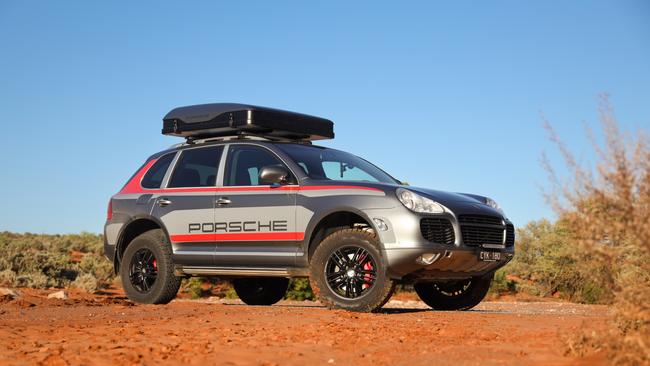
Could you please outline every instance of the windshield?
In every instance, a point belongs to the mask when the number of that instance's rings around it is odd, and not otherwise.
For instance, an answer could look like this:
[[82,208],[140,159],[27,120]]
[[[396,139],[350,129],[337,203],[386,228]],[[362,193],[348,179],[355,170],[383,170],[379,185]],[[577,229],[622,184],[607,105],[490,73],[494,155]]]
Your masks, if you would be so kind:
[[290,156],[303,170],[311,179],[320,180],[337,180],[378,182],[394,184],[398,182],[389,175],[370,163],[354,155],[344,152],[336,150],[308,145],[286,144],[277,144],[277,146]]

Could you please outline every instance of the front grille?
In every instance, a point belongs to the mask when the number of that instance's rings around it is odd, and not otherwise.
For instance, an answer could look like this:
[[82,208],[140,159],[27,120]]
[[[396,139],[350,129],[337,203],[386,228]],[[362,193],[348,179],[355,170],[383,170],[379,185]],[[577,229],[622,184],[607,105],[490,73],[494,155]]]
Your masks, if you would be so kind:
[[504,231],[507,228],[504,224],[501,218],[492,216],[476,215],[460,215],[458,219],[460,224],[464,245],[479,246],[483,244],[487,244],[504,245]]
[[440,218],[422,218],[420,224],[422,234],[425,239],[431,242],[443,244],[453,245],[455,241],[455,236],[452,224],[449,220]]
[[506,229],[506,246],[513,246],[515,243],[515,230],[513,225],[511,224],[507,224]]
[[503,226],[503,220],[499,217],[479,215],[461,215],[458,217],[460,225],[467,224],[471,225],[475,224],[486,225],[490,225]]

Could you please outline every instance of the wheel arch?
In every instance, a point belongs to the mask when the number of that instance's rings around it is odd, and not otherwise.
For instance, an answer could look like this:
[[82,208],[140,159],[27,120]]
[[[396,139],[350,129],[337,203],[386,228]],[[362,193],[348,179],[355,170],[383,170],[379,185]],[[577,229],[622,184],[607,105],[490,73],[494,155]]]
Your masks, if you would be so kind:
[[372,220],[362,211],[353,207],[341,207],[323,212],[317,217],[311,219],[305,238],[307,240],[306,245],[307,262],[310,261],[314,251],[320,242],[331,233],[342,228],[352,227],[356,224],[364,224],[376,231],[377,230]]
[[169,234],[161,221],[155,217],[148,215],[137,215],[124,225],[118,236],[115,252],[113,258],[114,270],[116,274],[119,273],[120,264],[122,259],[122,255],[132,240],[139,235],[147,231],[157,229],[161,229],[168,240],[169,240]]

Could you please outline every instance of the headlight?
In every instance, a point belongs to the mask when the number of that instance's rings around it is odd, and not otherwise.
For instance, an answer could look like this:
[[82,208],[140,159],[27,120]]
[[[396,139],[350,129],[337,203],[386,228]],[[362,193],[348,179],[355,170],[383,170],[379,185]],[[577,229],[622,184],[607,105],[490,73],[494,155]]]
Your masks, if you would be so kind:
[[430,199],[421,196],[411,191],[402,188],[398,188],[396,192],[398,198],[404,206],[411,210],[415,212],[424,213],[443,213],[444,209],[441,205],[434,201]]
[[502,208],[500,206],[497,202],[490,198],[486,198],[486,205],[491,207],[501,212],[503,212]]

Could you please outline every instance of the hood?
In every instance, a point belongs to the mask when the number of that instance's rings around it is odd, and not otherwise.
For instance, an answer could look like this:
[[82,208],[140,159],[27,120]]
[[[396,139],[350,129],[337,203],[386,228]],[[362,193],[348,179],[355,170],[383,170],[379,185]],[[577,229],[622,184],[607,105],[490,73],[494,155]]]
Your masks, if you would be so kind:
[[420,194],[437,202],[448,208],[457,214],[474,214],[495,216],[505,218],[505,216],[502,212],[487,205],[486,204],[486,197],[478,195],[470,194],[448,192],[409,186],[404,188]]
[[481,200],[481,196],[469,195],[462,194],[460,193],[448,192],[424,188],[408,186],[403,188],[405,188],[421,194],[442,204],[453,202],[467,203],[472,204],[485,204],[485,199]]

